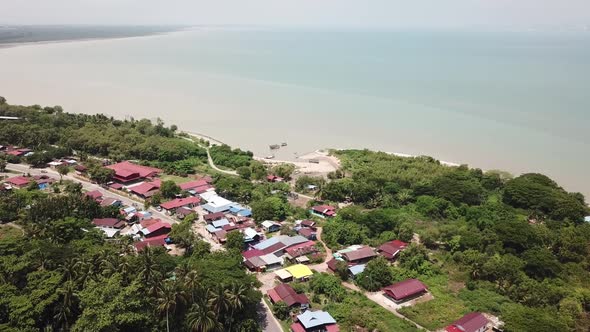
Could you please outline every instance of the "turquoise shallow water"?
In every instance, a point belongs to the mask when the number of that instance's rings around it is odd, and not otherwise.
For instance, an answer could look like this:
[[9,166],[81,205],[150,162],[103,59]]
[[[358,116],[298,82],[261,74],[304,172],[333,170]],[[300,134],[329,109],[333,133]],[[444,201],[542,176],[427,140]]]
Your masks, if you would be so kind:
[[276,158],[289,158],[319,148],[364,147],[386,151],[433,155],[438,158],[488,169],[499,168],[514,172],[539,171],[554,177],[568,189],[590,194],[590,176],[586,173],[590,162],[590,132],[587,128],[590,115],[590,33],[490,32],[441,32],[336,30],[202,29],[152,37],[25,46],[0,50],[0,94],[15,103],[62,104],[69,112],[102,112],[118,116],[160,117],[185,129],[204,133],[267,156],[269,144],[287,141],[290,145],[278,153]]

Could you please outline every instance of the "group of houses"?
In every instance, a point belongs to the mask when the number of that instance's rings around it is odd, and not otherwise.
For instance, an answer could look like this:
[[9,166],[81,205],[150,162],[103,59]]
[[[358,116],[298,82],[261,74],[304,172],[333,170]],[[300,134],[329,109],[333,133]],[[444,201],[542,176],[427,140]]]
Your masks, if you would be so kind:
[[314,241],[311,241],[304,237],[299,235],[295,236],[281,235],[277,235],[259,242],[250,244],[248,249],[242,253],[245,266],[252,271],[258,272],[271,270],[279,268],[283,266],[286,260],[295,263],[305,263],[310,261],[307,255],[313,254],[317,252]]
[[[403,251],[409,244],[399,240],[393,240],[383,244],[375,250],[369,246],[361,245],[353,245],[334,253],[334,258],[327,263],[329,269],[335,272],[338,268],[338,262],[345,262],[349,275],[353,278],[362,273],[365,269],[367,263],[376,257],[381,256],[392,262],[398,257],[399,253]],[[417,279],[409,279],[384,287],[381,291],[385,297],[397,303],[401,303],[421,296],[428,292],[427,286]]]
[[231,232],[238,232],[242,233],[243,239],[246,244],[257,242],[261,239],[263,235],[255,229],[256,225],[252,219],[248,217],[233,216],[222,212],[217,212],[204,215],[204,219],[207,224],[206,229],[212,236],[214,240],[221,244],[225,243],[227,239],[227,235]]
[[33,154],[33,150],[26,148],[19,148],[15,146],[11,145],[0,145],[0,154],[2,154],[19,157],[25,157],[29,156]]
[[4,180],[3,187],[8,190],[15,189],[20,189],[29,187],[30,183],[35,183],[38,187],[38,189],[42,190],[47,188],[56,181],[48,175],[44,175],[28,176],[24,176],[26,175],[12,177]]
[[285,303],[290,310],[302,313],[293,316],[293,324],[291,324],[290,329],[293,332],[314,332],[318,331],[335,332],[339,332],[339,327],[335,319],[329,313],[320,310],[314,311],[310,310],[311,302],[305,294],[299,294],[288,284],[279,284],[279,285],[267,291],[268,298],[273,305],[281,302]]
[[393,240],[383,244],[379,247],[376,250],[368,246],[362,245],[353,245],[338,251],[333,254],[334,258],[327,263],[329,269],[336,272],[338,262],[345,262],[349,273],[352,278],[363,272],[368,262],[378,256],[381,256],[392,262],[396,259],[400,252],[406,248],[408,244],[399,240]]
[[100,206],[105,207],[113,206],[114,207],[121,207],[123,204],[121,200],[115,198],[109,197],[105,197],[102,192],[96,190],[94,191],[86,192],[84,195],[90,199],[91,199],[97,202]]
[[134,246],[137,251],[141,251],[148,246],[162,246],[166,247],[170,243],[169,236],[171,229],[171,225],[159,219],[149,218],[140,220],[139,222],[127,228],[122,234],[123,230],[127,225],[126,221],[116,218],[97,218],[92,221],[94,226],[104,232],[107,237],[113,237],[118,234],[124,235],[128,235],[133,237],[135,241]]

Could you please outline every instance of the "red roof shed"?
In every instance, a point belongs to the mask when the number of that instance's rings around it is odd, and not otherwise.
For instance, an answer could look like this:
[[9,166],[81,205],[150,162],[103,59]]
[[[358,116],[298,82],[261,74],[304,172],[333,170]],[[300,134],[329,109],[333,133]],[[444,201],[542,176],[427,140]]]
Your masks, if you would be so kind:
[[407,279],[407,280],[388,286],[381,290],[388,296],[392,298],[396,301],[401,301],[427,291],[427,286],[420,281],[416,279]]
[[487,318],[481,313],[477,312],[473,312],[465,315],[461,318],[450,325],[446,329],[447,332],[481,332],[485,331],[489,322]]

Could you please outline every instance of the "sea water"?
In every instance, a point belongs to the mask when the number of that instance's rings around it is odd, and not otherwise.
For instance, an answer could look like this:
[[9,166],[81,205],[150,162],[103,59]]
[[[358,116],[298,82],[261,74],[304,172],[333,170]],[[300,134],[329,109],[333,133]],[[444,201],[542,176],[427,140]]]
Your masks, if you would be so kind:
[[[60,105],[70,112],[103,113],[119,117],[160,118],[185,130],[209,135],[229,144],[250,150],[261,156],[273,154],[279,159],[291,159],[319,148],[366,148],[384,151],[431,155],[440,159],[488,169],[503,169],[517,174],[523,172],[542,172],[552,177],[569,190],[590,194],[590,129],[590,32],[393,31],[389,30],[241,28],[201,28],[189,31],[148,37],[31,45],[0,49],[0,92],[10,103]],[[268,145],[288,142],[287,146],[271,152]]]

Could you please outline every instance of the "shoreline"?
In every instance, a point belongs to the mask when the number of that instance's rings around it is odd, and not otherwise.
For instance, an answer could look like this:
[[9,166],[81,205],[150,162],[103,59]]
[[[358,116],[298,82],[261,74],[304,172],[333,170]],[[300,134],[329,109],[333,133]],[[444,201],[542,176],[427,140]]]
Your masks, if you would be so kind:
[[149,33],[144,34],[130,35],[115,36],[105,37],[86,37],[66,39],[46,40],[34,41],[12,42],[4,43],[0,42],[0,50],[5,49],[26,46],[35,46],[79,42],[99,41],[116,40],[136,38],[144,38],[160,36],[190,31],[196,28],[194,27],[186,27],[173,30]]
[[[262,156],[253,155],[253,159],[271,165],[289,163],[295,165],[298,170],[307,175],[314,174],[327,174],[340,168],[341,164],[340,160],[325,150],[332,150],[330,149],[318,149],[311,152],[305,153],[294,158],[298,160],[284,160],[269,158]],[[230,145],[218,139],[206,134],[180,130],[190,136],[206,141],[215,145]],[[382,152],[399,157],[408,158],[415,158],[427,155],[416,155],[396,152],[374,151],[377,152]],[[427,156],[433,158],[445,166],[450,167],[458,167],[462,165],[458,163],[440,160],[431,156]],[[311,160],[317,160],[317,163],[312,162]],[[336,149],[340,150],[344,149]]]

